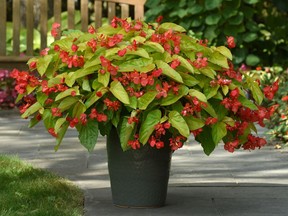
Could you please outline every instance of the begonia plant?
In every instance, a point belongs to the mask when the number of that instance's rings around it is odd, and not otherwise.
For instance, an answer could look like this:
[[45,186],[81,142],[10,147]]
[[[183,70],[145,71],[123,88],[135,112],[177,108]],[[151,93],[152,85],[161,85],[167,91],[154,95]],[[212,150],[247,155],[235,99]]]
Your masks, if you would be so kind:
[[[208,156],[222,140],[224,144],[224,149],[230,152],[240,148],[249,149],[261,148],[266,143],[265,139],[257,137],[255,123],[263,126],[263,120],[269,118],[273,111],[273,107],[267,108],[260,106],[264,96],[259,86],[259,81],[245,74],[235,70],[231,62],[232,55],[229,49],[235,47],[233,37],[227,36],[227,46],[209,47],[205,40],[198,40],[187,35],[184,28],[174,23],[147,23],[137,20],[114,18],[110,25],[104,25],[97,29],[90,27],[87,33],[74,30],[66,31],[61,33],[61,38],[52,43],[49,48],[42,51],[39,57],[34,57],[28,61],[30,72],[14,70],[12,76],[17,80],[18,102],[23,101],[20,109],[23,118],[31,117],[30,127],[42,120],[49,133],[56,138],[56,151],[64,137],[68,127],[75,127],[79,133],[79,140],[89,151],[93,150],[97,140],[99,131],[102,135],[109,135],[112,127],[117,128],[121,144],[123,150],[137,149],[144,145],[159,149],[168,144],[173,151],[180,148],[190,135],[194,135],[196,139],[202,146]],[[60,33],[58,24],[54,24],[52,32],[53,36],[58,37]],[[171,136],[168,143],[163,143],[163,138],[168,132]]]

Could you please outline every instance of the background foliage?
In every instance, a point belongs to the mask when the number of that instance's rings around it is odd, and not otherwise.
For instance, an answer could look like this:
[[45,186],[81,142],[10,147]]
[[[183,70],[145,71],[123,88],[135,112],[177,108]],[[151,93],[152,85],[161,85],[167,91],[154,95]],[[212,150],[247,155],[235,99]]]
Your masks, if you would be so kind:
[[286,38],[288,34],[287,16],[288,6],[288,1],[282,0],[197,0],[182,0],[178,1],[170,0],[147,0],[146,5],[146,11],[145,16],[148,21],[154,21],[159,15],[163,15],[165,21],[174,22],[180,24],[190,31],[195,37],[208,40],[210,44],[215,45],[223,44],[226,40],[226,36],[234,36],[237,43],[237,47],[233,51],[235,65],[236,64],[244,63],[250,66],[256,66],[260,65],[265,66],[280,65],[286,68],[288,65],[288,42]]

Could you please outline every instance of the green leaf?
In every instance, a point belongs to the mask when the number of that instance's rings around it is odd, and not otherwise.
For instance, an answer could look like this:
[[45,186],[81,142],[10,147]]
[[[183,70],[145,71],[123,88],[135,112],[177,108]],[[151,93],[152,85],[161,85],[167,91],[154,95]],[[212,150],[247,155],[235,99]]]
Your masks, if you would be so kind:
[[169,120],[170,124],[171,122],[172,127],[176,128],[182,136],[187,137],[190,135],[190,131],[188,126],[185,120],[181,115],[179,112],[173,110],[168,114]]
[[258,0],[244,0],[245,3],[251,4],[255,4],[260,1]]
[[194,69],[190,63],[184,58],[181,56],[177,55],[173,55],[172,58],[174,59],[178,59],[180,62],[181,63],[180,66],[183,67],[189,71],[189,72],[194,73]]
[[26,118],[36,112],[42,108],[42,105],[38,102],[35,103],[28,108],[21,116],[22,118]]
[[122,82],[120,82],[116,80],[115,80],[111,82],[110,87],[110,92],[119,100],[123,103],[125,104],[129,104],[130,103],[129,98],[129,96],[121,83]]
[[81,126],[79,130],[78,129],[79,133],[78,139],[79,138],[81,144],[90,152],[92,152],[93,151],[97,141],[98,137],[98,122],[94,120],[88,120],[85,126]]
[[198,4],[193,5],[195,6],[189,8],[188,11],[190,14],[194,15],[199,13],[202,12],[203,8],[203,6]]
[[222,121],[223,122],[228,125],[232,127],[236,126],[235,125],[235,120],[230,117],[225,116]]
[[208,25],[215,25],[220,21],[221,17],[222,16],[218,13],[216,14],[212,14],[208,15],[205,19],[205,23]]
[[76,92],[76,95],[79,95],[79,91],[78,86],[77,87],[71,88],[59,93],[56,97],[55,100],[56,101],[60,100],[66,97],[71,95],[72,92]]
[[208,57],[208,61],[212,63],[220,66],[227,69],[229,68],[228,62],[226,57],[220,53],[218,52],[214,52],[210,57],[209,59]]
[[80,99],[76,104],[73,109],[72,116],[76,118],[79,118],[81,114],[82,114],[86,111],[86,107]]
[[136,125],[134,121],[132,124],[129,124],[128,121],[128,117],[125,116],[123,119],[123,121],[121,123],[120,132],[119,136],[121,145],[123,151],[125,151],[131,148],[128,144],[128,141],[132,139],[133,139],[134,132],[135,126]]
[[245,33],[243,36],[243,40],[248,43],[249,43],[257,39],[258,37],[257,33],[251,32],[247,32],[249,33]]
[[197,135],[195,139],[200,143],[203,148],[204,152],[206,155],[210,155],[214,150],[216,146],[212,137],[212,130],[211,128],[206,126],[207,127],[204,127],[202,132],[198,135]]
[[80,100],[76,97],[70,96],[65,98],[60,102],[60,105],[59,103],[58,107],[61,111],[62,112],[70,108],[78,101]]
[[206,10],[212,10],[216,8],[219,8],[221,6],[222,0],[205,0],[205,6]]
[[257,56],[253,54],[249,54],[246,58],[246,64],[250,66],[255,66],[260,62],[260,58]]
[[161,24],[158,29],[159,29],[159,33],[163,33],[171,29],[177,32],[186,32],[186,30],[181,26],[174,23],[171,23],[167,22],[162,24]]
[[161,100],[161,104],[162,106],[166,106],[170,105],[174,103],[184,96],[188,94],[189,88],[184,85],[179,85],[179,88],[177,96],[173,91],[169,91],[167,95],[167,97],[166,97]]
[[203,102],[207,102],[207,99],[205,95],[201,92],[197,90],[193,89],[189,89],[189,95],[193,97],[195,97],[199,100]]
[[257,82],[252,78],[247,77],[249,78],[247,78],[248,88],[251,90],[253,98],[255,99],[256,103],[260,105],[262,102],[264,98],[264,96]]
[[208,67],[203,67],[205,68],[200,68],[199,71],[204,75],[212,79],[214,79],[216,74],[216,72],[212,69]]
[[180,83],[184,83],[183,82],[181,75],[176,71],[172,68],[166,63],[165,62],[160,60],[156,60],[155,63],[156,64],[158,69],[162,68],[162,74],[166,75],[167,76]]
[[43,57],[40,57],[37,62],[37,69],[40,75],[43,76],[46,72],[48,68],[48,67],[51,62],[53,58],[53,56],[51,55],[47,55]]
[[145,49],[141,48],[139,48],[135,51],[136,50],[129,50],[128,48],[128,52],[127,50],[126,55],[134,55],[149,59],[150,57],[148,53]]
[[222,122],[218,122],[213,125],[212,126],[212,136],[213,142],[217,145],[227,133],[226,124]]
[[98,79],[99,83],[102,83],[104,87],[107,87],[109,83],[110,79],[110,73],[107,72],[103,74],[102,73],[98,73]]
[[181,72],[178,72],[181,76],[184,83],[186,85],[190,87],[197,85],[199,82],[195,77],[190,74]]
[[54,148],[56,152],[59,148],[65,135],[67,130],[69,126],[69,124],[70,123],[66,122],[63,124],[62,125],[57,134],[56,141],[56,146],[55,144]]
[[101,65],[94,65],[94,66],[82,68],[74,72],[76,73],[74,75],[75,79],[76,79],[92,74],[97,72],[101,67]]
[[85,105],[87,109],[91,106],[97,101],[102,97],[98,97],[96,94],[97,92],[101,92],[102,94],[102,96],[108,92],[107,88],[101,87],[100,89],[93,92],[92,93],[90,97],[86,100]]
[[147,41],[143,44],[150,47],[156,51],[162,53],[164,53],[165,50],[164,49],[159,43],[148,41]]
[[218,85],[216,86],[212,86],[214,87],[208,86],[204,88],[204,93],[207,99],[207,100],[215,96],[217,93],[220,86]]
[[91,89],[90,84],[88,78],[84,78],[82,84],[82,89],[85,91],[91,92]]
[[134,59],[126,61],[119,65],[119,67],[118,71],[121,72],[130,72],[135,70],[139,72],[148,72],[154,69],[155,68],[155,64],[154,66],[152,59],[142,58],[137,58],[139,59]]
[[155,129],[155,125],[159,123],[161,119],[161,115],[162,115],[160,110],[158,109],[156,110],[150,111],[145,119],[141,125],[139,133],[139,141],[144,145],[146,144],[149,138]]
[[250,108],[252,110],[257,110],[258,108],[254,103],[245,97],[241,95],[239,95],[238,99],[244,107]]
[[206,107],[202,107],[203,109],[213,117],[216,118],[218,118],[218,116],[214,109],[211,105],[210,103],[205,103],[208,105]]
[[66,117],[64,118],[58,118],[55,124],[54,128],[56,133],[58,133],[60,130],[62,126],[66,121]]
[[196,130],[203,127],[205,124],[205,123],[202,119],[193,117],[194,116],[185,116],[184,118],[188,126],[190,131]]
[[155,98],[158,93],[157,91],[151,91],[147,92],[142,96],[139,98],[138,99],[138,108],[141,110],[145,110],[148,106]]
[[226,85],[222,86],[221,86],[223,94],[226,95],[227,95],[229,91],[229,87]]
[[230,50],[226,47],[224,46],[218,46],[220,47],[216,47],[216,50],[224,56],[231,60],[232,60],[232,54]]

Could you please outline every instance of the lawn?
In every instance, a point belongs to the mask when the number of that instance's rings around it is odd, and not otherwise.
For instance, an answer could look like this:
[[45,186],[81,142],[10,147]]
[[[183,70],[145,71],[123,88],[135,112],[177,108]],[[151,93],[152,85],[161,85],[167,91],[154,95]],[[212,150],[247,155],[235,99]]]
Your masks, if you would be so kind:
[[84,199],[83,192],[76,186],[67,180],[63,178],[44,170],[33,168],[30,164],[25,163],[15,156],[0,155],[0,215],[3,216],[37,216],[78,216],[83,215],[83,207]]

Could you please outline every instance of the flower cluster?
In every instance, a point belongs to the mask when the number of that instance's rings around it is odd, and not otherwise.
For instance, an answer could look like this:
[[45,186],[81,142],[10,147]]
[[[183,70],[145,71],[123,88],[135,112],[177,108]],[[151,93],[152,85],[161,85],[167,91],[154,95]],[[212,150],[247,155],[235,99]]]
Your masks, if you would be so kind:
[[14,91],[15,84],[14,80],[10,77],[10,71],[5,69],[0,69],[0,109],[10,109],[16,106],[14,102],[16,98],[17,94],[15,90]]
[[[233,68],[231,51],[226,46],[214,47],[209,47],[207,40],[198,40],[187,35],[184,28],[173,23],[166,23],[160,24],[161,19],[156,23],[147,23],[137,20],[114,18],[110,25],[101,27],[97,29],[90,27],[87,33],[79,31],[72,31],[53,43],[50,47],[42,51],[40,56],[29,60],[30,72],[26,72],[14,70],[12,74],[17,83],[16,88],[20,95],[18,99],[23,101],[24,105],[21,109],[23,119],[33,115],[32,126],[42,119],[50,134],[56,138],[58,148],[66,132],[68,127],[76,127],[79,133],[80,142],[91,152],[97,140],[98,131],[103,135],[109,135],[112,126],[117,128],[123,150],[136,149],[147,144],[154,148],[160,149],[167,145],[174,151],[182,147],[189,136],[193,134],[196,140],[202,144],[205,153],[209,155],[222,140],[225,149],[231,152],[242,147],[249,150],[262,147],[265,143],[262,138],[256,137],[254,123],[264,125],[264,119],[269,119],[275,109],[260,106],[264,96],[271,98],[277,90],[277,83],[270,88],[264,89],[264,95],[260,88],[258,80]],[[59,37],[60,25],[53,24],[52,36]],[[234,38],[229,36],[226,41],[229,48],[235,48]],[[33,76],[34,70],[39,75]]]

